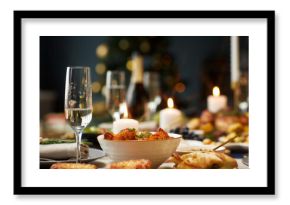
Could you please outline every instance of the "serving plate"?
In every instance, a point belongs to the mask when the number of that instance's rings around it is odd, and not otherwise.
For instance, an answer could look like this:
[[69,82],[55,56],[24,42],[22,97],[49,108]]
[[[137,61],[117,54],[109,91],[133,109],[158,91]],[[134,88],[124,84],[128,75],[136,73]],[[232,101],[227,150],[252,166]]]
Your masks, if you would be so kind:
[[[101,150],[93,148],[89,148],[89,154],[88,158],[84,159],[80,159],[80,162],[83,163],[91,162],[97,159],[105,156],[106,154]],[[59,160],[43,158],[40,158],[40,166],[49,166],[53,164],[54,163],[60,162],[64,162],[68,163],[68,162],[72,163],[76,162],[76,160],[75,158]]]
[[[191,151],[206,150],[212,150],[217,146],[213,145],[204,145],[201,141],[193,140],[181,140],[181,141],[176,151],[176,152],[181,153],[186,153]],[[219,151],[221,152],[225,151],[225,147],[223,146],[219,148],[215,151]]]

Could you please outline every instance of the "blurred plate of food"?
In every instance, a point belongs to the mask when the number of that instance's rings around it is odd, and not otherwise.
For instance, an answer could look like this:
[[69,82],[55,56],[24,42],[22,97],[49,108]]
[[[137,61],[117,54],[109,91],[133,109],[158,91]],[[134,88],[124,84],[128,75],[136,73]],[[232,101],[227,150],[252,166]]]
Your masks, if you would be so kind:
[[[248,113],[238,113],[227,111],[225,111],[213,114],[206,110],[204,110],[199,117],[190,118],[187,123],[183,127],[171,128],[170,132],[182,135],[183,139],[188,140],[193,140],[202,142],[205,145],[217,146],[226,141],[232,138],[234,139],[229,142],[224,146],[226,149],[238,151],[243,151],[243,152],[248,150],[249,136],[248,117],[249,119]],[[234,138],[234,136],[238,136]]]
[[223,146],[230,150],[232,151],[243,152],[247,152],[249,148],[248,141],[248,135],[246,138],[242,135],[238,135],[236,132],[232,132],[224,136],[223,136],[218,139],[220,141],[217,143],[221,143],[225,142],[230,139],[234,137],[234,139],[230,142],[227,143]]

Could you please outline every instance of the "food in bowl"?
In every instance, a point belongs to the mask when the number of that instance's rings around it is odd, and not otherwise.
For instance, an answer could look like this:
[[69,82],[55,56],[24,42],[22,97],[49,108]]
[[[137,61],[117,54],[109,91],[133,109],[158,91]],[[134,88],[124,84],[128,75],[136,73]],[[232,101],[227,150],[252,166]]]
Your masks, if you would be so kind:
[[144,159],[152,161],[152,168],[157,168],[165,161],[170,157],[172,153],[176,151],[181,139],[181,135],[178,134],[168,133],[161,129],[156,132],[148,133],[150,132],[140,132],[136,130],[130,129],[125,129],[116,134],[108,132],[103,135],[98,136],[98,140],[102,149],[110,158],[114,162],[118,162],[122,161]]
[[150,160],[144,159],[141,159],[137,160],[130,160],[118,162],[115,162],[108,165],[108,168],[111,169],[150,169],[152,165],[152,162]]
[[173,154],[173,156],[167,161],[174,162],[175,164],[175,168],[180,169],[234,169],[238,167],[237,161],[233,158],[223,153],[214,151],[193,151],[189,153],[181,155],[179,154]]
[[168,139],[170,138],[167,132],[165,131],[161,128],[159,128],[157,132],[153,133],[147,132],[146,131],[138,132],[137,130],[128,128],[120,131],[119,133],[115,134],[111,132],[106,132],[104,135],[104,139],[111,140],[150,140],[148,141],[157,140],[161,140]]

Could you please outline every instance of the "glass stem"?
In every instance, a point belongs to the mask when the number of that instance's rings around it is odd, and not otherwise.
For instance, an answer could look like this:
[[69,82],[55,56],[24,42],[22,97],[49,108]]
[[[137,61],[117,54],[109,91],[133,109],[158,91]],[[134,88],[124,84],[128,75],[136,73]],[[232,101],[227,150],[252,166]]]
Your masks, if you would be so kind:
[[77,147],[76,152],[76,163],[79,163],[81,158],[81,153],[80,146],[82,134],[82,131],[77,130],[75,131],[76,137],[76,143]]

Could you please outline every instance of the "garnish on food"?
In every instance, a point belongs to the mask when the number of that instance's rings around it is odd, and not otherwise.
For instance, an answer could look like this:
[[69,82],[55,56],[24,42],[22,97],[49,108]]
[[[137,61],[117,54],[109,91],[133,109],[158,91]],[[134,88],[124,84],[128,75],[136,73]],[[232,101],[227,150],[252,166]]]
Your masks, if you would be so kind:
[[159,128],[157,132],[153,133],[147,132],[138,132],[134,129],[130,129],[128,128],[120,131],[119,133],[115,134],[111,132],[107,132],[104,134],[104,138],[108,140],[161,140],[168,139],[170,138],[167,132],[165,131],[161,128]]

